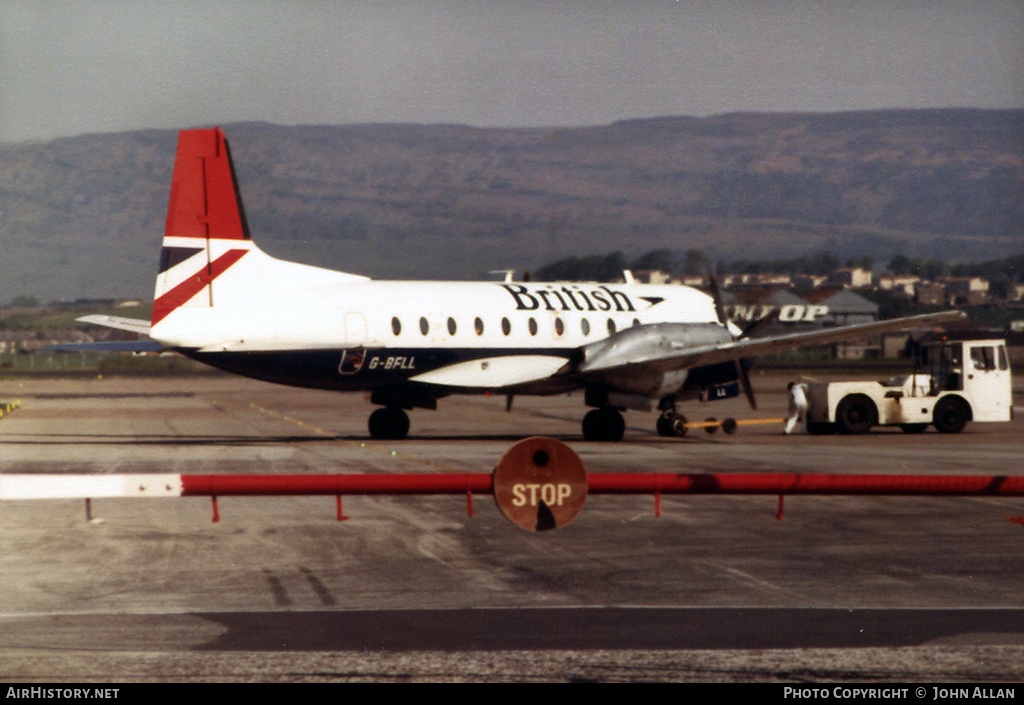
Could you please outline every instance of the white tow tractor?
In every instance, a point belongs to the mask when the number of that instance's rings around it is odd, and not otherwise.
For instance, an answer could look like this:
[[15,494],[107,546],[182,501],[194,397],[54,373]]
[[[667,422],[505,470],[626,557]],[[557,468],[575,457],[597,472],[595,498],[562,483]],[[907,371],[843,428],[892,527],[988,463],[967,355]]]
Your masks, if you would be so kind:
[[867,433],[874,425],[898,426],[907,433],[922,433],[930,423],[941,433],[960,433],[968,422],[1005,422],[1011,420],[1012,408],[1011,372],[1004,340],[947,341],[922,344],[916,357],[915,373],[896,377],[888,381],[808,382],[808,432],[827,433],[837,430],[842,433],[855,434]]

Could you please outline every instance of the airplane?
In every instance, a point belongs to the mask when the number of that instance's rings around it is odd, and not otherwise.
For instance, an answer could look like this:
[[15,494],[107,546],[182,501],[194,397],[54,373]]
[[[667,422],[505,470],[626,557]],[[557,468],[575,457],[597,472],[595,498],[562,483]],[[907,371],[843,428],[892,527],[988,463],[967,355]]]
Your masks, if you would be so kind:
[[660,411],[655,430],[662,436],[683,435],[686,421],[678,406],[688,400],[716,400],[745,394],[752,407],[757,407],[747,373],[753,358],[769,352],[870,336],[964,317],[956,311],[753,339],[726,318],[720,293],[712,277],[710,294],[688,286],[627,283],[516,282],[387,281],[276,259],[259,249],[251,237],[226,137],[219,128],[180,131],[150,322],[109,316],[86,316],[79,320],[145,334],[159,345],[215,367],[252,378],[298,387],[370,392],[369,434],[376,439],[405,439],[410,428],[409,409],[436,409],[438,400],[453,394],[505,394],[509,409],[515,395],[550,395],[582,390],[589,410],[581,425],[586,440],[619,442],[625,433],[623,410]]

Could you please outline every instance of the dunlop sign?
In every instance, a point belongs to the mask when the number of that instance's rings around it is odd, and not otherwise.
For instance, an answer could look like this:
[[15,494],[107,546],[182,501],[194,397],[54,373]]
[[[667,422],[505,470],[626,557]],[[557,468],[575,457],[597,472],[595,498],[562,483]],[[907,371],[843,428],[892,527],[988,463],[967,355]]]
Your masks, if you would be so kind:
[[514,524],[531,531],[541,531],[564,526],[578,514],[585,501],[588,487],[585,469],[577,454],[565,444],[552,438],[534,437],[519,442],[506,452],[493,472],[493,492],[500,511]]
[[789,304],[779,307],[769,304],[763,305],[733,305],[727,308],[730,320],[737,322],[755,322],[767,318],[778,310],[777,321],[785,323],[812,323],[818,318],[826,315],[830,312],[828,306],[820,305],[809,305]]

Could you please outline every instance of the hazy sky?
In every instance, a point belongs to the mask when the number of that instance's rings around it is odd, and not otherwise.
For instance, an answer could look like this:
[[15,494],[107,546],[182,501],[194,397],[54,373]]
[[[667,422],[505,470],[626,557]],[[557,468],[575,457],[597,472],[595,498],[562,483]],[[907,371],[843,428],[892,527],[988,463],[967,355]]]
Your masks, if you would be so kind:
[[256,0],[136,1],[0,0],[0,142],[148,128],[176,128],[250,120],[290,124],[381,122],[459,123],[480,126],[588,125],[635,117],[714,114],[731,111],[832,111],[889,107],[1024,107],[1024,0],[843,0],[819,2],[808,0],[605,0],[263,1]]

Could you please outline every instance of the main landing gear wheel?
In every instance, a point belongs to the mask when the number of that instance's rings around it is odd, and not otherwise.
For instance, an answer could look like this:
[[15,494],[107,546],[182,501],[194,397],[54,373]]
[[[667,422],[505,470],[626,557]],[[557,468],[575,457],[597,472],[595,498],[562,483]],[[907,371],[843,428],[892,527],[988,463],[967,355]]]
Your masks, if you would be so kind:
[[592,441],[608,441],[613,442],[621,440],[624,434],[625,423],[621,413],[617,409],[610,407],[595,408],[586,414],[582,423],[583,434],[586,439]]
[[398,440],[406,437],[410,427],[410,420],[405,411],[396,407],[383,407],[375,410],[369,417],[369,431],[372,438],[386,440]]
[[656,428],[659,435],[665,437],[681,437],[686,435],[687,430],[686,425],[687,421],[685,416],[677,412],[665,413],[657,419]]

